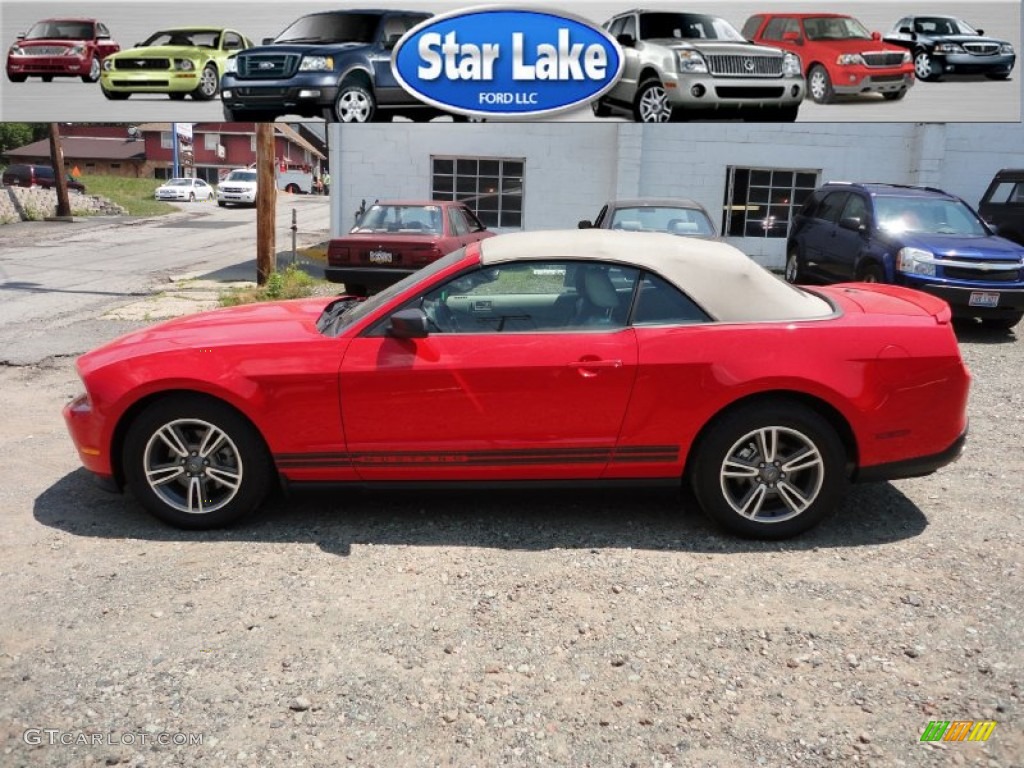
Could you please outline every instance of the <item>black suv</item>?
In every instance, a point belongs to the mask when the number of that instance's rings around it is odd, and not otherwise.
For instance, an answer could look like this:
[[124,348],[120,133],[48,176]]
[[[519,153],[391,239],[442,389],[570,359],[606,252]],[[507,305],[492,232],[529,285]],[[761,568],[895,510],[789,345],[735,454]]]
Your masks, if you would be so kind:
[[442,113],[418,101],[399,84],[392,71],[391,56],[395,44],[408,30],[430,17],[429,13],[390,10],[320,12],[301,17],[273,39],[264,39],[264,45],[246,50],[229,59],[221,83],[224,117],[227,122],[268,122],[283,114],[296,114],[308,117],[322,117],[329,122],[366,122],[389,119],[397,113],[415,119],[429,119]]
[[789,283],[808,280],[831,283],[853,280],[898,284],[933,294],[949,302],[955,316],[981,318],[985,326],[1010,329],[1024,317],[1024,247],[996,235],[962,199],[935,188],[892,184],[833,182],[817,188],[794,218],[788,238],[785,276]]
[[979,205],[979,213],[990,225],[994,227],[999,235],[1024,246],[1024,169],[1004,169],[997,172]]
[[[35,187],[51,189],[56,187],[54,169],[50,166],[30,164],[13,164],[3,171],[2,178],[2,183],[6,186],[30,188]],[[67,180],[67,186],[70,191],[85,193],[85,185],[68,175]]]

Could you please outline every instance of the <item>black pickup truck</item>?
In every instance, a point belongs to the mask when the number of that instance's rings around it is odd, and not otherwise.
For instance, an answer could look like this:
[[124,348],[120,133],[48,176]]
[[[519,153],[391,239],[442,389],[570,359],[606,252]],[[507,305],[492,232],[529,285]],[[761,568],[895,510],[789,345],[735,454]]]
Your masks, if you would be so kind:
[[286,114],[323,118],[329,122],[366,122],[388,120],[398,114],[417,120],[428,120],[443,113],[419,101],[400,86],[392,71],[391,56],[395,44],[410,29],[430,17],[429,13],[395,10],[352,10],[320,12],[301,17],[273,39],[264,39],[263,45],[240,52],[229,60],[220,86],[225,120],[229,122],[268,122]]
[[1004,169],[997,172],[980,202],[979,211],[983,219],[995,229],[998,235],[1024,245],[1024,169]]

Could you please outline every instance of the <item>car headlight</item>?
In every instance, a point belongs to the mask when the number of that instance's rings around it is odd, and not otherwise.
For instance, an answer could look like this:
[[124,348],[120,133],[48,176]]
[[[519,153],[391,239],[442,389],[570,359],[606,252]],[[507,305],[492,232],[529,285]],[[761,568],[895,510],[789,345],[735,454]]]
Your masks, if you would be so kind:
[[685,73],[708,73],[708,68],[705,60],[699,52],[690,50],[681,50],[677,52],[677,58],[680,72]]
[[9,52],[10,55],[19,56],[26,55],[26,51],[19,46],[20,45],[15,44],[10,47]]
[[913,57],[909,51],[904,51],[902,58],[902,63],[907,64],[911,62]]
[[1001,54],[1013,54],[1014,50],[1012,44],[1008,43],[1002,43],[999,50]]
[[936,276],[936,271],[934,260],[934,255],[930,252],[922,249],[906,247],[899,250],[897,254],[897,270],[906,274],[925,276]]
[[332,71],[334,67],[334,61],[332,56],[304,56],[299,67],[299,71],[304,72]]
[[800,57],[793,53],[786,53],[783,60],[783,74],[787,76],[798,76],[802,74],[802,63]]
[[192,71],[195,69],[195,65],[193,61],[188,59],[174,59],[174,69],[182,71]]
[[837,65],[844,66],[864,65],[864,60],[860,54],[856,53],[849,53],[845,54],[842,54],[838,56],[836,61]]
[[238,67],[237,57],[233,56],[226,60],[224,68],[224,74],[233,74],[237,73],[237,65]]
[[946,43],[940,43],[935,46],[934,51],[938,53],[963,53],[964,49],[959,44],[948,42]]
[[64,55],[71,56],[81,56],[84,52],[86,48],[82,45],[74,45],[67,49]]
[[113,71],[115,62],[110,58],[105,58],[102,64],[103,71]]

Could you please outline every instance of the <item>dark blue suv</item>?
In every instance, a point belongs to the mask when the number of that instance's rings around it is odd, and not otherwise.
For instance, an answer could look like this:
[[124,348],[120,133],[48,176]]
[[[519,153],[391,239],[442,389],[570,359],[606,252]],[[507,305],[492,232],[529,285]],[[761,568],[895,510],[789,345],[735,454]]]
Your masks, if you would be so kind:
[[831,182],[817,189],[794,218],[788,238],[785,277],[790,282],[815,281],[833,283],[856,280],[899,284],[941,297],[950,304],[955,316],[980,318],[986,326],[1010,329],[1024,317],[1024,247],[994,234],[976,212],[960,198],[935,188],[889,184]]
[[225,120],[229,122],[268,122],[286,114],[323,118],[329,122],[367,122],[386,119],[399,114],[415,119],[429,119],[443,113],[417,100],[399,84],[392,71],[391,56],[395,44],[408,30],[431,17],[429,13],[393,10],[355,10],[320,12],[301,17],[273,39],[264,40],[264,45],[246,50],[229,59],[220,85]]

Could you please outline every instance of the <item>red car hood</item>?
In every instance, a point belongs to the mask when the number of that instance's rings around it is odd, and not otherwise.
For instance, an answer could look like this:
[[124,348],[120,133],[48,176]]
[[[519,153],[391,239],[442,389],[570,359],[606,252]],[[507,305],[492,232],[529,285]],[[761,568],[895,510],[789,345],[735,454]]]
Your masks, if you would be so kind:
[[279,344],[288,345],[322,337],[316,328],[316,321],[326,305],[337,297],[322,298],[252,304],[201,313],[160,323],[125,335],[80,357],[78,363],[79,370],[83,375],[109,364],[159,352],[190,349],[204,350],[238,345]]
[[59,46],[70,47],[90,42],[88,39],[74,40],[63,38],[56,39],[40,38],[35,38],[31,40],[22,40],[17,42],[18,47],[25,48],[41,46]]

